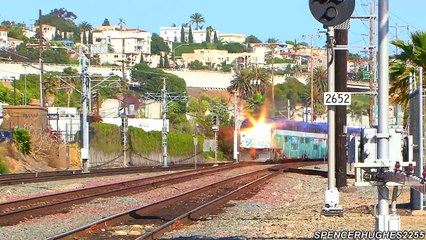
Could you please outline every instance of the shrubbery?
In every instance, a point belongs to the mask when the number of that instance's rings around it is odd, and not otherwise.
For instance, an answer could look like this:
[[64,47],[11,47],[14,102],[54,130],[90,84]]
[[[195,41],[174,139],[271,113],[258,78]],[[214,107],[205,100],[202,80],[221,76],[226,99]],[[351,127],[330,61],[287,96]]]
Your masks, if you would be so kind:
[[30,135],[27,129],[21,128],[14,130],[13,135],[13,140],[17,147],[20,152],[26,155],[27,153],[28,155],[31,151],[31,148]]
[[[122,150],[121,133],[120,127],[111,124],[99,123],[93,123],[91,126],[93,127],[94,131],[91,138],[91,147],[101,150],[108,153],[119,152]],[[160,153],[162,150],[162,133],[158,131],[146,132],[142,129],[139,128],[129,127],[128,136],[129,148],[133,151],[141,154]],[[191,156],[194,152],[193,135],[185,133],[174,132],[172,130],[168,135],[168,153],[172,156]],[[203,136],[198,136],[198,152],[202,151],[204,140]]]
[[0,174],[4,174],[8,173],[8,168],[6,164],[2,158],[0,156]]

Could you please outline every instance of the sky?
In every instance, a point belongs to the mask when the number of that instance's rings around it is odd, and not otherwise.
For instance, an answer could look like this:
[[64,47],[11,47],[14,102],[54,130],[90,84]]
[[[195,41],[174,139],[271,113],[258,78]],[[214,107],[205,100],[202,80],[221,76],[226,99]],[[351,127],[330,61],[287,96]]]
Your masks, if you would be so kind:
[[[2,6],[0,10],[0,20],[13,20],[20,23],[33,24],[38,17],[39,8],[45,15],[53,9],[63,7],[77,15],[76,24],[86,20],[94,26],[101,25],[104,19],[108,18],[112,25],[117,25],[119,18],[123,18],[128,28],[138,28],[158,34],[160,26],[180,25],[189,21],[192,14],[197,12],[203,15],[206,22],[204,26],[210,26],[222,33],[236,33],[256,36],[264,42],[269,38],[276,38],[283,42],[287,40],[302,42],[303,41],[310,42],[310,38],[304,38],[303,35],[318,33],[318,30],[323,30],[321,24],[314,19],[310,12],[308,0],[267,0],[263,1],[233,0],[158,0],[151,1],[143,0],[123,0],[119,1],[103,0],[15,0],[11,1],[2,1]],[[390,26],[398,24],[398,39],[408,40],[409,33],[406,26],[410,26],[409,31],[426,30],[426,19],[425,15],[426,0],[390,0]],[[368,45],[369,21],[352,20],[349,35],[349,44],[353,46],[352,52],[361,51],[362,47]],[[369,6],[370,0],[356,0],[356,8],[354,12],[355,16],[367,16],[369,12]],[[315,39],[315,46],[324,46],[325,37]],[[396,39],[396,28],[390,28],[390,39]]]

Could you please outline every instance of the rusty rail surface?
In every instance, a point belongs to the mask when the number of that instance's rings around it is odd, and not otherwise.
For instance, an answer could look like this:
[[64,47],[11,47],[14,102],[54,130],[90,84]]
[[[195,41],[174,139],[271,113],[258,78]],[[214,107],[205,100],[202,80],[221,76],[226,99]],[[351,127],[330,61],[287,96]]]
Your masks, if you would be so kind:
[[[152,172],[172,170],[182,170],[189,169],[193,168],[194,164],[185,164],[183,165],[176,165],[165,168],[161,166],[139,167],[116,168],[100,169],[91,169],[91,172],[87,173],[83,173],[82,170],[72,170],[54,171],[38,172],[28,173],[8,174],[0,175],[0,186],[14,185],[19,184],[42,182],[52,181],[56,181],[69,179],[86,178],[104,176],[118,175],[139,173]],[[209,167],[214,164],[203,164],[198,167]]]
[[211,168],[207,168],[161,175],[157,176],[132,180],[92,187],[44,195],[31,198],[1,203],[0,206],[0,225],[5,226],[15,224],[23,220],[39,216],[47,215],[59,212],[63,212],[75,204],[84,203],[96,198],[104,197],[128,195],[138,192],[147,191],[173,183],[174,184],[202,177],[207,174],[211,174],[229,169],[248,166],[244,164],[238,165],[225,165]]
[[[273,176],[279,174],[279,171],[271,172],[265,169],[243,174],[224,180],[162,200],[158,201],[146,206],[121,213],[92,223],[59,235],[53,237],[50,239],[121,239],[125,236],[116,236],[108,230],[116,226],[124,226],[137,224],[142,225],[155,225],[157,226],[153,229],[142,234],[144,235],[133,237],[139,239],[154,239],[160,236],[167,231],[175,228],[198,218],[225,204],[230,200],[236,198],[242,194],[250,194],[252,189]],[[125,239],[131,239],[128,235]]]

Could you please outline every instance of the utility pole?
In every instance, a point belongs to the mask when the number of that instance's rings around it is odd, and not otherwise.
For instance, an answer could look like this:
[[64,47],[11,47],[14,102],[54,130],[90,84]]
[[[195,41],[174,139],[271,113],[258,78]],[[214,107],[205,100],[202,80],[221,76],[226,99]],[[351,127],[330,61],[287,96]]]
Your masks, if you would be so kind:
[[[370,2],[370,18],[369,20],[370,24],[369,45],[370,43],[369,50],[369,74],[370,72],[369,81],[369,89],[370,93],[374,92],[374,81],[375,77],[374,70],[375,65],[374,67],[375,52],[373,47],[374,43],[374,26],[375,20],[373,17],[373,8],[375,8],[375,1]],[[374,100],[375,96],[371,94],[369,99],[369,126],[373,126],[374,122],[374,115],[373,108],[375,104],[374,105]]]
[[[402,114],[401,105],[399,104],[397,104],[396,109],[396,125],[398,126],[402,126]],[[399,28],[407,28],[408,32],[409,30],[409,25],[405,25],[401,26],[397,23],[393,26],[389,26],[392,28],[395,28],[396,33],[395,38],[395,40],[399,40],[398,36],[399,30]],[[395,55],[398,55],[398,47],[395,47]]]
[[[314,110],[314,101],[313,97],[314,87],[313,81],[314,76],[314,72],[313,61],[314,57],[313,53],[314,45],[314,37],[319,37],[322,35],[318,34],[305,34],[307,35],[303,35],[303,37],[308,36],[310,37],[311,41],[310,63],[310,97],[311,101],[310,105],[311,111],[311,122],[313,122],[315,113]],[[308,119],[307,120],[308,122]]]
[[42,60],[43,46],[43,38],[42,19],[42,11],[40,8],[39,13],[39,60],[40,76],[39,80],[40,90],[40,107],[44,107],[43,94],[43,64]]
[[[399,25],[398,23],[394,23],[396,24],[392,26],[388,26],[391,28],[395,28],[395,40],[399,40],[398,36],[399,34],[399,28],[406,28],[409,33],[410,29],[409,31],[409,25]],[[395,47],[395,53],[397,56],[399,52],[398,51],[398,47]]]
[[162,111],[163,126],[162,127],[162,153],[163,167],[168,167],[168,163],[167,146],[168,142],[167,141],[167,111],[168,111],[166,99],[167,95],[166,84],[166,79],[167,78],[163,77],[163,87],[161,91]]
[[[336,187],[339,188],[347,186],[347,164],[346,143],[347,137],[346,139],[345,126],[347,125],[346,120],[346,106],[336,106],[335,109],[335,137],[337,141],[336,144],[336,154],[335,152],[336,160]],[[348,50],[339,50],[335,52],[335,92],[347,92],[347,70]],[[336,29],[335,33],[336,45],[348,45],[348,29],[340,28],[340,24]]]

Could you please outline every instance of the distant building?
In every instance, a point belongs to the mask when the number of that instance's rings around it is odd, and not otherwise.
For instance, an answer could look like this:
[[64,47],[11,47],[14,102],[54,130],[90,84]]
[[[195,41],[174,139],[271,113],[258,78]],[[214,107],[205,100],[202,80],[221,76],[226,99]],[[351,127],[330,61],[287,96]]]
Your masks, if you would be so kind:
[[[46,41],[50,41],[54,39],[56,35],[56,27],[46,24],[42,24],[42,29],[43,37]],[[32,31],[36,33],[39,30],[36,30],[40,27],[37,25],[32,28]]]
[[[166,41],[177,42],[181,42],[181,28],[183,27],[160,27],[160,37],[162,38]],[[202,29],[198,30],[192,29],[193,37],[193,42],[196,43],[201,43],[206,41],[206,34],[207,34],[205,29]],[[185,42],[189,42],[189,27],[184,27],[185,37]],[[210,41],[213,41],[214,31],[211,35],[211,37]]]
[[224,34],[218,34],[219,41],[220,40],[224,42],[231,43],[241,43],[241,44],[245,42],[246,36],[242,34],[228,34],[222,33]]
[[141,55],[147,56],[151,54],[151,33],[142,30],[136,29],[124,29],[122,30],[108,30],[96,32],[97,31],[93,32],[93,41],[94,45],[108,45],[112,52],[104,54],[99,54],[100,56],[101,63],[117,64],[121,65],[123,60],[128,65],[132,66],[133,65],[140,62]]
[[8,45],[8,34],[7,30],[0,28],[0,47],[7,47]]
[[8,38],[8,42],[7,47],[10,49],[16,49],[16,47],[24,43],[23,42],[22,40],[21,40],[9,37]]

